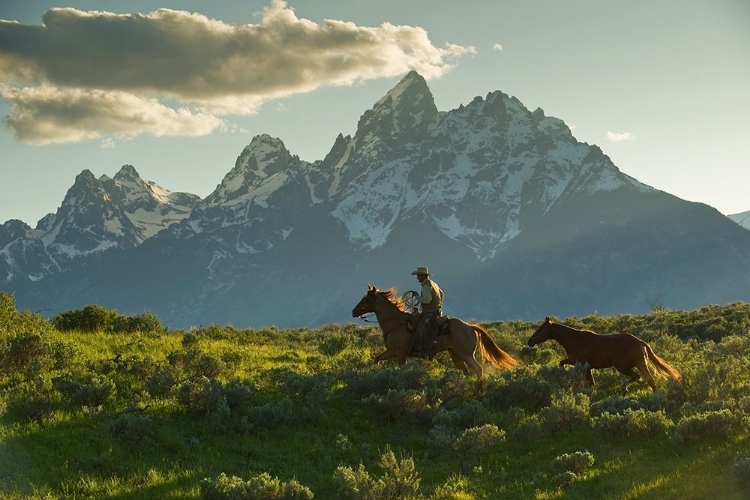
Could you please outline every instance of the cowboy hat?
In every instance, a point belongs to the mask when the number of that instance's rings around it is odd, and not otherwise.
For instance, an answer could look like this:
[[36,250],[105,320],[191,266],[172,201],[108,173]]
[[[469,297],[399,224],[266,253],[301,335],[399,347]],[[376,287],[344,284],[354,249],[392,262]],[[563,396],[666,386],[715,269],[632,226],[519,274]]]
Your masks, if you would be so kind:
[[421,267],[417,267],[417,269],[410,274],[414,275],[428,275],[430,274],[427,267],[425,267],[419,266]]

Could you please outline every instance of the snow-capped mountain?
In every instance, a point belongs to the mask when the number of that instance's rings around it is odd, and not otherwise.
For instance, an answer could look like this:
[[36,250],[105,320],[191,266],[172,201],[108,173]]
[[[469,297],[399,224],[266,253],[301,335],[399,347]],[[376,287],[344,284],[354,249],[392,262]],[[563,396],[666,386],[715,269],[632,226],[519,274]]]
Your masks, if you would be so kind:
[[74,262],[112,250],[123,250],[133,248],[170,225],[186,217],[200,198],[193,194],[171,192],[150,181],[142,180],[133,166],[125,165],[113,178],[103,175],[98,179],[87,169],[77,176],[56,213],[51,213],[42,218],[33,230],[21,221],[11,220],[0,226],[0,268],[5,268],[5,273],[0,273],[0,283],[16,280],[37,281],[49,276],[65,272]]
[[[309,164],[288,151],[280,139],[264,135],[255,136],[217,188],[167,229],[148,237],[132,204],[107,205],[107,223],[74,247],[81,252],[103,248],[115,227],[121,234],[120,252],[105,253],[93,268],[88,254],[74,267],[44,273],[41,281],[13,282],[20,306],[65,310],[94,302],[126,312],[152,311],[172,327],[211,323],[292,326],[351,320],[349,313],[369,282],[381,287],[417,288],[409,272],[417,265],[428,265],[446,293],[445,311],[452,315],[478,319],[529,318],[600,313],[642,312],[655,302],[671,308],[695,308],[711,303],[750,299],[750,234],[709,206],[684,201],[645,185],[619,171],[599,147],[578,142],[562,120],[525,108],[519,100],[497,90],[450,111],[438,111],[426,81],[413,71],[360,117],[355,135],[339,134],[325,158]],[[0,227],[0,242],[6,247],[49,243],[28,237],[29,229],[12,222]],[[85,183],[91,206],[105,195],[119,199],[85,172],[76,184]],[[136,182],[125,182],[129,169],[111,181],[122,186],[144,186]],[[62,217],[62,209],[43,226],[51,232]],[[88,213],[77,203],[75,213]],[[72,237],[60,243],[78,242]]]
[[750,230],[750,211],[746,211],[741,213],[728,215],[729,218],[734,221],[738,224],[746,229]]
[[598,149],[578,142],[561,120],[545,116],[541,108],[531,113],[515,98],[497,91],[449,113],[438,113],[426,83],[417,73],[411,73],[363,116],[345,164],[352,172],[362,172],[356,180],[347,184],[332,214],[346,225],[352,240],[372,249],[384,244],[393,228],[405,215],[422,214],[443,234],[472,250],[480,260],[491,258],[523,229],[524,214],[545,213],[560,199],[573,192],[611,191],[626,186],[643,191],[653,190],[622,174]]

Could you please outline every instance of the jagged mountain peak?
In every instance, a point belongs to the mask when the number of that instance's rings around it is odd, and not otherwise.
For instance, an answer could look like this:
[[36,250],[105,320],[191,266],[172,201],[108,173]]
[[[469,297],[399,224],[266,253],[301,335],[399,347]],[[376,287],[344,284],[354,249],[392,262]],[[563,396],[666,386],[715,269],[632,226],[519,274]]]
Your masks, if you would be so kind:
[[[271,137],[268,133],[255,136],[242,152],[237,159],[235,165],[213,192],[205,199],[202,205],[207,206],[213,206],[244,201],[261,185],[267,182],[269,178],[279,176],[286,176],[298,173],[307,162],[300,160],[298,156],[291,154],[280,139]],[[279,183],[283,184],[283,179],[277,179]]]
[[[282,140],[271,136],[267,134],[263,134],[254,136],[249,145],[245,147],[237,161],[237,165],[244,166],[256,172],[268,174],[273,172],[267,172],[266,169],[269,165],[274,165],[281,158],[286,159],[292,156],[285,146]],[[252,157],[254,161],[248,161]]]
[[200,198],[190,193],[173,193],[162,188],[153,182],[142,180],[132,165],[126,165],[112,178],[104,174],[97,179],[88,168],[78,174],[57,211],[47,215],[38,222],[36,229],[24,228],[11,223],[0,227],[0,240],[5,236],[12,236],[12,241],[6,246],[0,267],[6,266],[5,280],[24,279],[35,281],[60,272],[67,267],[90,256],[103,254],[114,249],[122,250],[132,248],[174,223],[186,217]]
[[291,161],[298,158],[290,153],[281,139],[273,137],[267,134],[261,134],[253,137],[249,145],[245,147],[239,156],[232,171],[228,173],[223,182],[224,183],[229,179],[233,179],[239,174],[243,175],[250,173],[262,177],[266,177],[275,173],[287,165]]
[[419,107],[425,105],[434,107],[434,98],[425,80],[420,74],[415,71],[411,71],[394,86],[387,94],[375,103],[374,108],[383,108],[394,109],[407,104]]
[[8,243],[16,239],[30,237],[32,229],[27,224],[20,220],[16,219],[11,219],[0,225],[0,249]]
[[114,175],[114,180],[119,181],[126,181],[138,179],[142,179],[134,166],[127,164],[122,166],[120,170]]
[[365,151],[372,150],[376,155],[381,146],[377,143],[409,142],[416,143],[435,125],[438,113],[433,96],[423,77],[413,70],[408,74],[370,109],[363,114],[358,123],[356,137],[360,143],[360,147]]
[[88,169],[84,169],[83,171],[76,176],[74,182],[74,186],[78,185],[83,186],[95,184],[97,180],[94,174]]

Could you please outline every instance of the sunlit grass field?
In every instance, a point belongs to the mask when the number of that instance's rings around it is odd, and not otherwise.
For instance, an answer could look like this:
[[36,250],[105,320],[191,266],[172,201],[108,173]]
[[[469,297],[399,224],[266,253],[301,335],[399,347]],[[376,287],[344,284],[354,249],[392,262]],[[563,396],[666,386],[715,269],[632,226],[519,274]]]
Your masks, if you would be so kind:
[[630,332],[649,342],[657,354],[682,371],[682,383],[657,378],[658,393],[639,382],[623,395],[622,378],[614,369],[596,370],[597,387],[586,386],[582,367],[557,367],[564,351],[551,341],[531,349],[525,345],[537,324],[518,321],[481,323],[503,349],[520,361],[520,367],[501,371],[487,367],[483,384],[455,370],[445,352],[432,362],[412,359],[403,367],[371,363],[384,342],[379,328],[366,324],[331,325],[314,329],[238,329],[224,325],[169,332],[152,317],[123,318],[114,311],[92,308],[51,322],[15,308],[12,296],[0,293],[0,497],[15,499],[169,499],[197,498],[440,499],[750,499],[750,304],[738,303],[692,311],[656,310],[650,314],[556,319],[563,323],[604,333]]

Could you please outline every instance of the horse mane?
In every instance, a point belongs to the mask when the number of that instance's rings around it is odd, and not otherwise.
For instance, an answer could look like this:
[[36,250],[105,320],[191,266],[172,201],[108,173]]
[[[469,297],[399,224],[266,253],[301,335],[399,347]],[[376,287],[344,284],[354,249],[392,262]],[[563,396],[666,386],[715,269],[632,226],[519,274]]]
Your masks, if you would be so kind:
[[400,300],[397,289],[394,286],[386,290],[379,290],[379,293],[383,295],[387,299],[401,311],[404,312],[409,312],[405,307],[404,303]]

